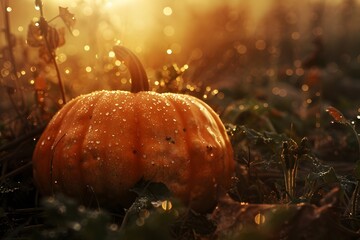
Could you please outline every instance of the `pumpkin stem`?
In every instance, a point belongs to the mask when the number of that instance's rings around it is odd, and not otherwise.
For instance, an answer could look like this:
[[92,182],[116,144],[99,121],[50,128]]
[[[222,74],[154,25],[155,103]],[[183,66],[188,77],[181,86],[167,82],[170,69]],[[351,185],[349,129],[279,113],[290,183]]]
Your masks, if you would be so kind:
[[136,93],[142,91],[149,91],[149,85],[147,76],[145,70],[140,61],[135,54],[128,49],[122,46],[117,45],[113,47],[113,49],[117,58],[118,59],[124,62],[130,73],[131,77],[132,84],[131,85],[131,91],[132,93]]

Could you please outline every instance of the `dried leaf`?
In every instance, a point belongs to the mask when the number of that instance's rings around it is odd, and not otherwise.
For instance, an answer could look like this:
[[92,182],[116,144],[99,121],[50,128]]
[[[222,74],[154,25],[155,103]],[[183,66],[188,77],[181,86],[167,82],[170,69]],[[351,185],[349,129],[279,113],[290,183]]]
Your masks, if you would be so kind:
[[49,46],[49,47],[51,50],[52,51],[61,46],[65,44],[65,30],[64,28],[56,29],[52,27],[49,26],[48,29],[47,39]]
[[334,107],[331,106],[326,109],[326,110],[334,120],[334,121],[338,123],[345,124],[347,123],[347,120],[346,119],[340,111]]
[[59,47],[64,45],[65,43],[65,28],[61,28],[57,29],[48,25],[46,31],[42,30],[39,23],[34,23],[34,22],[30,24],[29,23],[27,38],[27,44],[33,47],[41,47],[46,46],[44,39],[45,34],[49,45],[50,50],[52,51]]
[[60,7],[59,8],[59,15],[60,17],[63,21],[69,30],[71,31],[71,30],[74,26],[76,22],[75,15],[69,12],[68,8]]
[[39,47],[43,45],[44,44],[43,37],[41,33],[41,31],[38,23],[32,22],[31,22],[28,27],[27,40],[27,44],[30,46],[35,47]]
[[53,53],[49,52],[45,45],[41,47],[40,46],[39,52],[39,54],[38,52],[40,58],[44,60],[44,62],[49,63],[51,62],[52,58],[51,54]]

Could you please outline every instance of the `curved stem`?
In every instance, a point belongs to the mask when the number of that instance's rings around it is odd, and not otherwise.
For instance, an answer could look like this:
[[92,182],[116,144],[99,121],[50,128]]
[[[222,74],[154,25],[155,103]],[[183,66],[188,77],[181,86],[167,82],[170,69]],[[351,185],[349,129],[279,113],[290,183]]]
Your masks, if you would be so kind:
[[113,49],[117,58],[122,61],[124,62],[130,73],[132,82],[131,87],[131,91],[132,93],[136,93],[142,91],[149,91],[149,85],[147,76],[145,70],[142,65],[140,61],[133,52],[132,52],[128,49],[122,46],[116,45]]
[[[47,30],[46,28],[46,31],[43,31],[44,40],[46,48],[47,49],[52,62],[55,68],[59,86],[62,100],[64,105],[65,103],[66,105],[66,96],[62,80],[60,72],[58,65],[56,61],[54,49],[51,47],[47,38]],[[42,16],[41,15],[40,21],[42,21],[46,22],[45,18]],[[44,24],[47,28],[47,22],[46,24]],[[41,7],[40,9],[42,9]]]

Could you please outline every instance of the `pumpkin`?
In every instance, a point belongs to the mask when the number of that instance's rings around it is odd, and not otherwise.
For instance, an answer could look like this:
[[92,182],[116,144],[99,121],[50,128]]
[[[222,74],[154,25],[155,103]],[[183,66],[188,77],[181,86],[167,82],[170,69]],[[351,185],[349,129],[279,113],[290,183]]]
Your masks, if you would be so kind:
[[233,151],[224,126],[216,113],[204,102],[190,95],[167,93],[160,94],[150,91],[147,76],[138,58],[127,48],[118,45],[114,49],[117,57],[125,63],[131,75],[132,87],[131,91],[108,91],[104,90],[78,96],[67,103],[55,114],[38,140],[33,155],[33,174],[35,182],[40,192],[47,195],[59,192],[83,201],[91,197],[100,203],[108,206],[129,204],[129,190],[140,180],[164,183],[172,194],[195,211],[206,212],[214,208],[220,194],[228,189],[234,168]]

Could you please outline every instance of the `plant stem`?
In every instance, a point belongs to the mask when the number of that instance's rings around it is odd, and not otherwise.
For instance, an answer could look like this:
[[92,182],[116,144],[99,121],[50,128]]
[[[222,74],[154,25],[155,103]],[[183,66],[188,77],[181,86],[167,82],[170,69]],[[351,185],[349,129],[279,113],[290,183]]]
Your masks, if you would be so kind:
[[[355,189],[352,196],[352,206],[350,214],[352,216],[356,215],[358,206],[358,196],[360,188],[360,179],[358,179],[356,185]],[[358,161],[360,161],[360,140],[357,132],[355,128],[355,125],[352,125],[350,122],[346,123],[350,126],[356,138],[358,146],[358,152],[359,156],[358,157]]]
[[114,50],[116,57],[120,60],[124,61],[124,63],[128,69],[130,73],[132,82],[131,83],[131,91],[132,93],[136,93],[142,91],[149,91],[149,85],[147,76],[145,70],[140,61],[136,56],[134,53],[133,53],[128,49],[122,46],[114,46]]
[[[43,34],[45,42],[46,47],[50,55],[50,57],[54,65],[56,72],[60,90],[63,103],[64,104],[66,104],[65,90],[64,89],[63,83],[61,77],[60,71],[58,65],[56,61],[54,49],[51,48],[47,38],[47,29],[41,34]],[[40,14],[41,18],[40,17],[40,22],[41,24],[41,21],[47,22],[46,21],[44,17],[43,11],[42,0],[39,5]]]
[[63,103],[64,104],[66,104],[66,99],[65,92],[63,84],[61,77],[60,71],[57,63],[56,60],[54,51],[51,49],[48,41],[46,37],[45,38],[45,42],[47,49],[49,52],[56,71],[58,81],[60,90]]
[[356,186],[352,196],[352,206],[351,210],[350,215],[353,216],[357,213],[358,197],[359,192],[360,188],[360,180],[357,180]]

